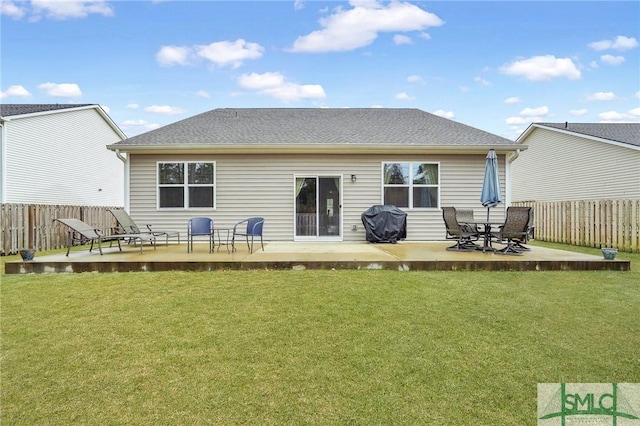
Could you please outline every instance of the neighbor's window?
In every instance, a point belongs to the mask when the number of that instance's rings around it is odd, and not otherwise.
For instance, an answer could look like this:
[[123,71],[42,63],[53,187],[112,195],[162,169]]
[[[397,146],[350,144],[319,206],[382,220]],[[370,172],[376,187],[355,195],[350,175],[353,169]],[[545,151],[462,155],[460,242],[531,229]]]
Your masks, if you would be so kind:
[[176,162],[174,163],[158,163],[158,204],[159,208],[215,208],[215,163],[209,162]]
[[439,199],[439,164],[435,163],[415,163],[383,163],[383,203],[395,205],[396,207],[413,208],[437,208]]

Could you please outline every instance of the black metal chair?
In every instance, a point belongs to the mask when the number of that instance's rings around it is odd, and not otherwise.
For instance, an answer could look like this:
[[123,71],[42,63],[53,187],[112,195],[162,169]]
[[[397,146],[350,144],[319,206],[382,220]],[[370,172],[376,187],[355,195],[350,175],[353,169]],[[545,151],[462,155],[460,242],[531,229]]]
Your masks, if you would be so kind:
[[525,237],[523,241],[519,240],[515,241],[515,244],[517,248],[523,251],[530,251],[531,249],[523,244],[527,243],[527,242],[534,239],[534,231],[535,227],[534,220],[534,212],[532,207],[529,216],[529,221],[527,225],[527,232]]
[[498,232],[492,234],[496,241],[507,245],[502,249],[494,251],[497,254],[522,255],[524,250],[518,246],[527,241],[528,236],[531,211],[531,207],[508,207],[506,217],[504,224],[500,226]]
[[467,224],[463,225],[459,223],[457,211],[455,207],[442,207],[443,217],[446,229],[446,234],[445,238],[448,240],[456,240],[456,244],[447,248],[448,251],[470,251],[475,250],[477,246],[474,242],[479,240],[480,234],[477,229]]

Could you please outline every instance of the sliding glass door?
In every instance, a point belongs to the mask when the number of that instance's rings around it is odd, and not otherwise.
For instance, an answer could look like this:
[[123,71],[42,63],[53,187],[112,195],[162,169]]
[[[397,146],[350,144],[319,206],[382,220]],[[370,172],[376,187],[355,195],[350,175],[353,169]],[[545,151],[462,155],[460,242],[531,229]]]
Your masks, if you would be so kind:
[[341,199],[340,195],[341,181],[341,176],[316,176],[312,177],[295,177],[295,216],[296,220],[295,237],[304,237],[324,239],[340,238],[341,234]]

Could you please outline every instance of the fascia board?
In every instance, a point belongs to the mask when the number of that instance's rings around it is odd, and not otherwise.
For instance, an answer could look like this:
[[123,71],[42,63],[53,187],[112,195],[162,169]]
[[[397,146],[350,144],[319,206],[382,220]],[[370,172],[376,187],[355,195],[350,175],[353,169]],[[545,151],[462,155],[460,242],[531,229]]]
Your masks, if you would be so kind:
[[529,147],[524,144],[471,146],[388,146],[366,145],[334,145],[328,144],[318,145],[189,145],[147,146],[114,144],[106,146],[109,150],[137,154],[273,154],[324,154],[329,153],[342,155],[365,154],[426,154],[485,154],[492,148],[499,154],[503,154],[525,150]]

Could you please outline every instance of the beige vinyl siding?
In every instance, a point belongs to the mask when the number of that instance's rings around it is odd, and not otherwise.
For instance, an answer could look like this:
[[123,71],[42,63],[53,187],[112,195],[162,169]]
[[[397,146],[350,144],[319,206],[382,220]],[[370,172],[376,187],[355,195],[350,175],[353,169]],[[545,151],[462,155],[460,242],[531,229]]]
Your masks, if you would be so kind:
[[514,201],[546,201],[619,198],[640,198],[640,150],[625,147],[614,144],[540,128],[535,128],[524,142],[529,146],[528,150],[522,152],[512,166],[512,193]]
[[[474,209],[478,218],[486,218],[486,211],[479,202],[484,173],[485,155],[426,155],[422,156],[338,155],[196,155],[130,155],[130,176],[131,188],[130,213],[139,224],[149,223],[156,227],[186,233],[187,219],[197,216],[208,216],[213,218],[217,227],[231,227],[236,221],[251,216],[262,216],[266,218],[265,239],[269,241],[294,241],[294,176],[342,176],[342,236],[344,241],[365,241],[365,232],[360,217],[363,212],[373,205],[382,203],[381,194],[382,187],[381,174],[382,162],[436,162],[440,164],[440,180],[441,205]],[[157,209],[156,167],[158,161],[210,161],[216,163],[216,209],[171,211]],[[408,213],[408,241],[444,240],[444,232],[441,209],[412,209]],[[504,218],[504,207],[492,209],[492,219]],[[500,156],[500,173],[504,192],[504,156]],[[357,175],[357,182],[351,182],[351,174]],[[357,231],[352,230],[353,225],[357,225]]]
[[6,151],[6,185],[5,202],[12,203],[87,205],[104,206],[122,206],[124,202],[124,164],[105,146],[122,140],[95,109],[83,109],[74,111],[61,111],[54,113],[13,119],[5,123]]

